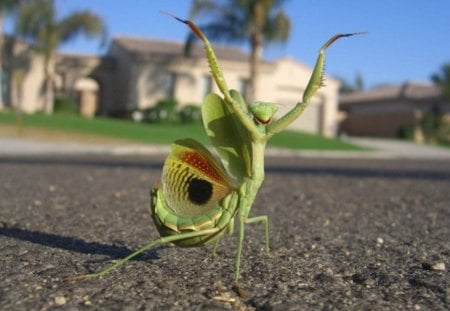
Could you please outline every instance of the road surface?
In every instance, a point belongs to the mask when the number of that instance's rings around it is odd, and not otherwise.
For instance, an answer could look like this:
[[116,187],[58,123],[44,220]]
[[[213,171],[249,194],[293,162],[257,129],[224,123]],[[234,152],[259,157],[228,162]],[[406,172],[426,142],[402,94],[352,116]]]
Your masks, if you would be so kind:
[[149,214],[149,188],[159,180],[163,158],[159,156],[111,156],[94,154],[73,156],[25,155],[0,157],[0,310],[46,310],[58,307],[64,310],[225,310],[229,309],[258,310],[450,310],[450,206],[450,161],[438,160],[378,159],[316,159],[300,157],[268,157],[266,178],[252,211],[251,215],[268,215],[270,220],[271,256],[266,255],[263,246],[263,228],[256,224],[247,226],[243,255],[241,285],[248,293],[233,288],[233,279],[236,236],[223,238],[216,258],[211,258],[209,248],[184,249],[168,246],[157,247],[101,279],[70,282],[66,278],[99,269],[158,236]]

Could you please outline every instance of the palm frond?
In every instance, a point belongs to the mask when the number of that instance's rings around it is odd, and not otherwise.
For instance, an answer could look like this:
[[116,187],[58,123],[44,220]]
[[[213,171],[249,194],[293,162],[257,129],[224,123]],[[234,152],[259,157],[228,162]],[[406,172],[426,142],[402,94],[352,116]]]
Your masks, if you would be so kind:
[[219,1],[207,0],[193,0],[190,11],[189,17],[190,19],[194,19],[198,17],[200,15],[205,13],[206,12],[210,12],[219,11],[223,8],[223,4]]
[[263,30],[264,34],[264,38],[267,43],[276,42],[284,42],[289,38],[291,30],[291,23],[289,18],[284,11],[278,11],[274,16],[270,16],[267,20]]
[[49,0],[37,0],[35,1],[31,1],[19,6],[19,18],[16,19],[16,31],[22,36],[31,40],[36,41],[36,38],[42,36],[42,32],[49,28],[49,26],[53,23],[55,14],[53,5],[53,1]]
[[58,25],[60,36],[60,43],[66,42],[71,40],[75,37],[81,34],[91,38],[97,37],[102,39],[102,43],[106,41],[107,35],[106,28],[101,18],[95,14],[89,11],[80,11],[74,13],[60,21]]

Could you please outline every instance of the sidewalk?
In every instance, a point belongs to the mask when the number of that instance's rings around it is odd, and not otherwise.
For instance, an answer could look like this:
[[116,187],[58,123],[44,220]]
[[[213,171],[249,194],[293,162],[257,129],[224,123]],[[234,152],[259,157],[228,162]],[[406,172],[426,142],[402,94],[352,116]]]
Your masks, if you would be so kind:
[[392,139],[357,137],[347,137],[345,140],[351,143],[372,149],[382,153],[388,157],[400,158],[429,159],[446,159],[450,160],[450,148],[447,148],[435,146],[417,144],[412,142]]
[[[268,148],[266,155],[273,156],[296,156],[318,158],[375,158],[380,159],[384,158],[389,159],[395,158],[416,159],[441,159],[450,160],[450,149],[424,145],[420,145],[409,142],[385,139],[363,138],[358,138],[352,137],[345,140],[348,142],[369,148],[374,150],[368,151],[326,151],[304,150],[294,150],[274,148]],[[0,137],[0,156],[27,155],[52,155],[100,154],[119,155],[165,155],[170,152],[170,147],[166,146],[135,144],[98,144],[74,142],[53,141],[24,139],[18,138],[8,138]]]
[[165,146],[134,144],[100,144],[73,142],[51,141],[14,138],[4,138],[0,137],[0,156],[11,155],[63,155],[92,154],[131,155],[148,154],[166,154],[170,151],[169,146]]

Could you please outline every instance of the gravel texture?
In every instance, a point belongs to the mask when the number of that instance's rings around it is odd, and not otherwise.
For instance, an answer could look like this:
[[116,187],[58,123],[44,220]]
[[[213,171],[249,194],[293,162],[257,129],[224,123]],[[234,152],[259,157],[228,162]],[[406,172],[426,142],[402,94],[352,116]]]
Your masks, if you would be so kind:
[[119,157],[92,155],[71,157],[0,157],[0,310],[98,310],[228,310],[446,310],[450,309],[450,161],[402,160],[318,160],[295,157],[268,158],[266,179],[250,215],[269,215],[272,253],[269,257],[264,250],[263,227],[257,224],[247,226],[243,257],[240,287],[233,287],[236,236],[222,239],[216,259],[210,256],[211,248],[185,249],[160,245],[103,278],[72,282],[68,277],[97,270],[158,236],[149,215],[149,189],[160,177],[163,157]]

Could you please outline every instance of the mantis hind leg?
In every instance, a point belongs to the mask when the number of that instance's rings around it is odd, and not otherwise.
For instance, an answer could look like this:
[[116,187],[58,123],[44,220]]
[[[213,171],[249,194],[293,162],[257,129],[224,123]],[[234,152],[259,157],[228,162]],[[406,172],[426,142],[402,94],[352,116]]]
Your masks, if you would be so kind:
[[250,218],[249,218],[244,222],[247,224],[262,222],[264,226],[265,236],[265,245],[267,253],[271,252],[270,251],[269,238],[269,227],[268,216],[262,215],[264,216],[258,216]]
[[245,224],[250,224],[259,222],[263,222],[265,231],[265,245],[267,253],[271,252],[270,251],[269,242],[269,231],[268,216],[262,215],[264,216],[258,216],[250,218],[240,218],[239,225],[239,236],[237,253],[236,260],[235,281],[237,284],[240,274],[240,264],[242,252],[243,243],[244,239],[244,235]]
[[[231,218],[229,223],[226,229],[227,233],[231,236],[233,234],[234,230],[234,218]],[[215,241],[214,246],[211,253],[212,257],[214,257],[216,256],[216,252],[219,244],[222,238],[222,236]]]
[[220,230],[217,228],[208,229],[197,231],[182,233],[174,235],[162,237],[147,244],[125,257],[121,259],[115,263],[111,265],[106,267],[98,272],[84,275],[76,276],[69,279],[75,279],[73,280],[82,279],[100,277],[114,270],[125,263],[129,260],[150,249],[159,244],[163,244],[185,239],[206,235],[210,235],[215,233]]

